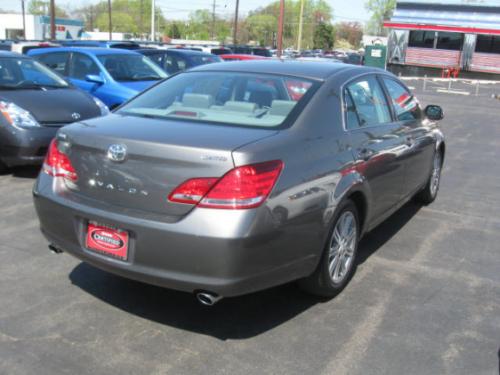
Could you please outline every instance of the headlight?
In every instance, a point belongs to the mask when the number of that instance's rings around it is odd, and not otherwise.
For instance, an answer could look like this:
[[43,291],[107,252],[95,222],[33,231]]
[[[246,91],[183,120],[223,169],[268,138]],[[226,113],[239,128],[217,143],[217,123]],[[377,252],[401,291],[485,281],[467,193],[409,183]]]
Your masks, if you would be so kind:
[[101,111],[101,115],[104,116],[110,113],[110,111],[108,107],[99,99],[93,96],[94,97],[92,97],[94,101]]
[[24,128],[29,128],[40,127],[40,125],[34,117],[29,112],[13,103],[12,102],[0,101],[0,112],[9,123],[14,126]]

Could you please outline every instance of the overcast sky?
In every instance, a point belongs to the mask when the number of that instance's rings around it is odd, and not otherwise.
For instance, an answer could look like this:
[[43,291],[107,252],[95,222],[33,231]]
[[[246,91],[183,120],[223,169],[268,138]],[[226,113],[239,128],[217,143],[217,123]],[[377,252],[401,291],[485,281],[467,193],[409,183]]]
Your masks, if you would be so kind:
[[[157,6],[162,8],[162,10],[167,19],[186,19],[190,12],[197,9],[212,9],[213,0],[187,0],[183,2],[176,0],[156,0]],[[325,0],[331,5],[334,10],[334,22],[345,21],[358,21],[363,22],[367,20],[369,16],[364,8],[364,4],[366,0]],[[272,0],[240,0],[240,14],[244,14],[260,6],[264,6],[272,2]],[[216,0],[216,11],[220,16],[234,14],[235,0]],[[0,9],[21,12],[21,0],[0,0]],[[56,0],[56,4],[69,4],[73,8],[92,3],[98,2],[98,0]]]

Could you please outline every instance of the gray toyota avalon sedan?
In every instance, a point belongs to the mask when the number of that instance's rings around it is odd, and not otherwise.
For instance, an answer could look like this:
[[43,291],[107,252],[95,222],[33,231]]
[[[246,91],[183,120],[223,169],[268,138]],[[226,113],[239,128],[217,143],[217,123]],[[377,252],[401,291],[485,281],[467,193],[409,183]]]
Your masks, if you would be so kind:
[[423,109],[407,87],[393,75],[381,70],[349,65],[306,62],[250,61],[207,65],[171,77],[143,93],[108,116],[73,124],[60,130],[51,145],[41,173],[34,188],[34,199],[42,230],[54,252],[65,251],[99,268],[136,280],[193,293],[203,304],[212,305],[223,297],[237,296],[295,280],[306,290],[322,296],[333,296],[342,290],[354,273],[359,239],[414,196],[424,204],[432,202],[437,195],[445,150],[444,137],[435,122],[444,116],[441,107],[431,105]]

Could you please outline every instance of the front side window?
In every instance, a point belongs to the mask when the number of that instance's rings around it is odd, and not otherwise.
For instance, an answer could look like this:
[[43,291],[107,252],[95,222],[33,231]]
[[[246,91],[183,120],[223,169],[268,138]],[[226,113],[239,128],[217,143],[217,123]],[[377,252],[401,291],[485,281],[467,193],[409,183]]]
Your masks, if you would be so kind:
[[439,32],[438,35],[436,48],[439,49],[454,50],[459,51],[462,47],[464,34],[451,32]]
[[409,92],[400,84],[395,80],[383,77],[383,81],[386,87],[395,112],[396,116],[399,121],[406,121],[417,120],[421,118],[422,112],[419,104],[416,98]]
[[168,76],[164,71],[145,56],[137,54],[105,54],[96,56],[114,80],[121,82],[132,81],[160,80]]
[[[307,93],[313,93],[320,84],[310,80],[271,74],[225,72],[207,72],[182,73],[171,78],[139,96],[120,109],[117,113],[140,116],[152,116],[160,118],[185,120],[195,122],[221,123],[225,125],[273,128],[282,125],[299,102],[310,100]],[[300,97],[290,95],[288,88],[291,81],[295,85],[300,85]]]
[[409,40],[408,45],[409,47],[430,48],[434,48],[435,33],[434,31],[412,30],[409,35]]
[[88,56],[80,53],[74,53],[72,57],[70,72],[70,77],[75,79],[84,80],[87,75],[100,75],[100,70],[96,63]]
[[391,122],[391,115],[382,89],[375,77],[371,77],[354,82],[348,85],[344,94],[344,98],[347,98],[345,105],[347,113],[347,125],[348,129],[354,129],[360,127],[379,125]]
[[178,56],[171,55],[167,55],[165,68],[168,74],[173,74],[187,69],[187,64],[186,62],[182,57]]
[[69,84],[45,66],[37,61],[25,58],[18,59],[12,58],[0,58],[0,88],[30,89],[34,87],[43,87],[64,88],[69,86]]

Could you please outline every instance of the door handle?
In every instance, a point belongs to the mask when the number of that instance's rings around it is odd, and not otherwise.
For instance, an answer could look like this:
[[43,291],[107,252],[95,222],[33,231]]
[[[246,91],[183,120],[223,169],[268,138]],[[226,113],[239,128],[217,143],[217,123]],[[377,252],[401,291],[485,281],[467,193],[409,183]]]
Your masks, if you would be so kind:
[[413,146],[415,142],[413,138],[411,137],[407,137],[405,143],[408,147],[412,147]]
[[364,148],[358,152],[358,159],[361,159],[365,161],[369,160],[375,153],[372,149]]

